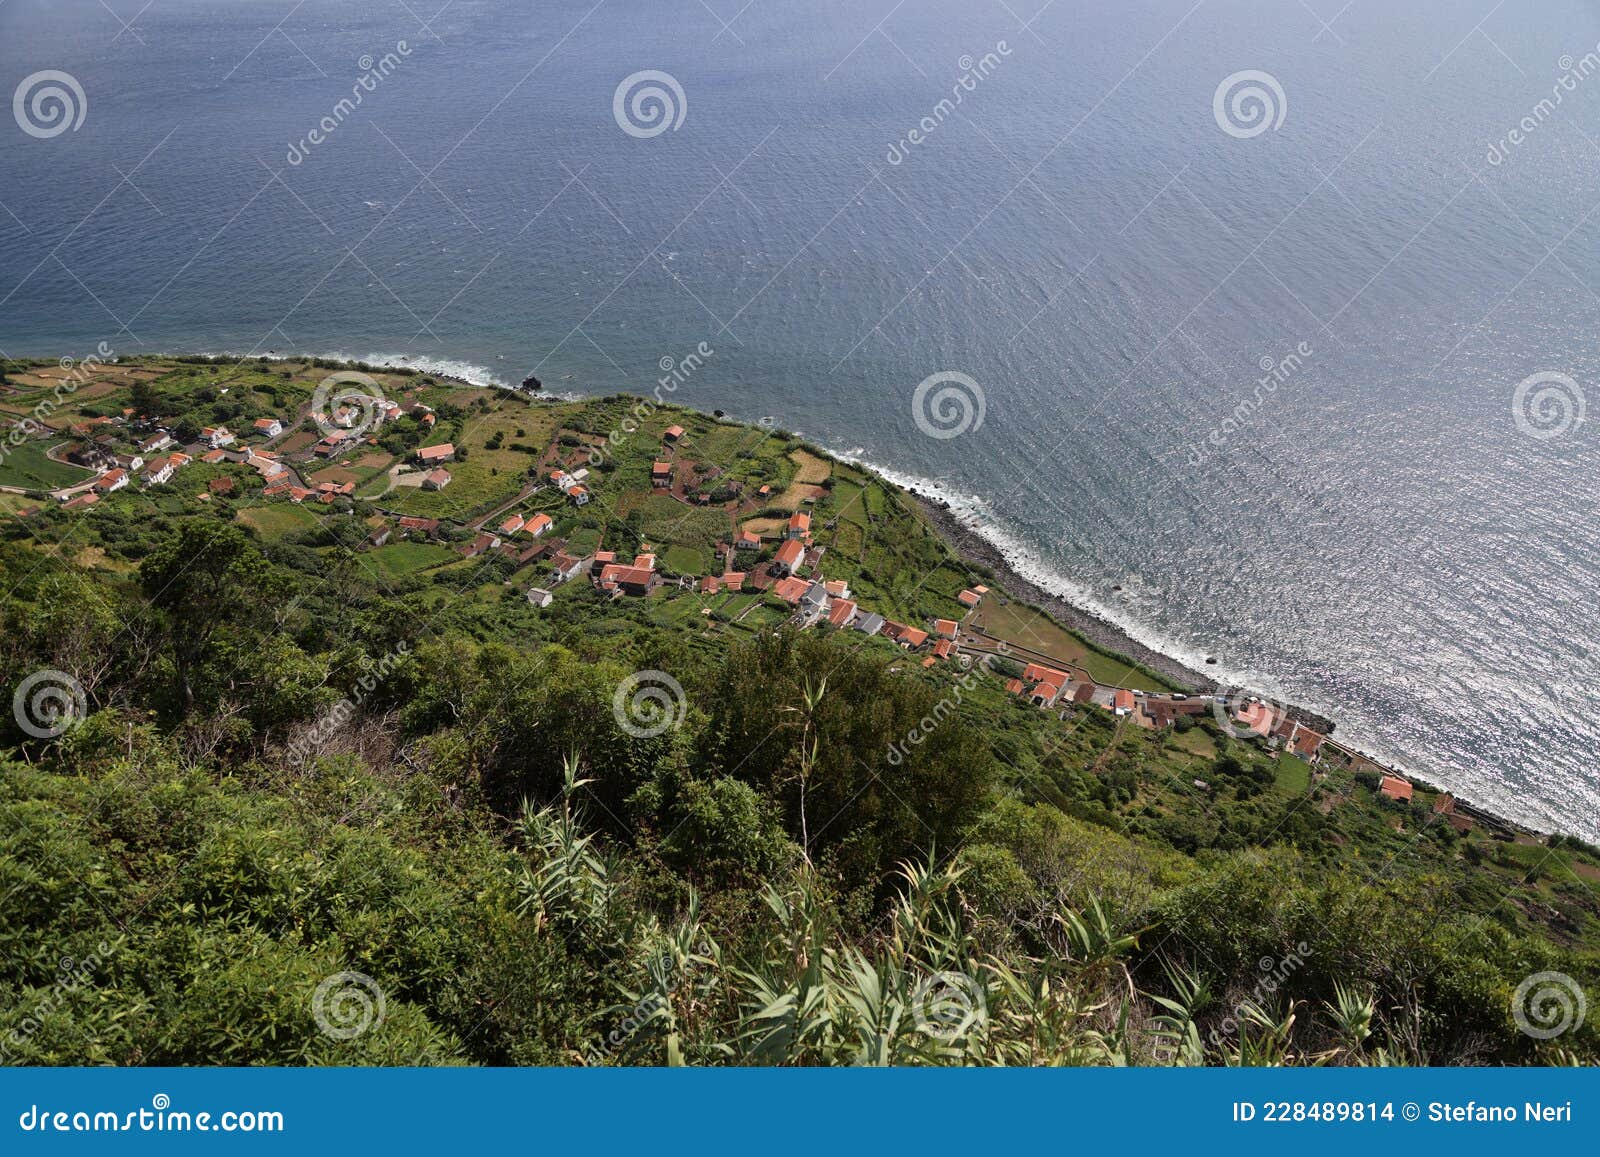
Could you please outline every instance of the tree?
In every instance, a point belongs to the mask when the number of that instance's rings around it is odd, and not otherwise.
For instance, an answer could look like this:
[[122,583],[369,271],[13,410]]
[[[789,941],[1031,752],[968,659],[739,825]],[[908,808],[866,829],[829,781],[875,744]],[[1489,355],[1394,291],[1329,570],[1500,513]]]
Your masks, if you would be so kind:
[[219,630],[230,624],[266,624],[287,594],[287,579],[273,567],[239,528],[223,523],[195,520],[186,523],[140,565],[140,585],[151,602],[169,617],[169,642],[175,670],[175,689],[179,718],[187,718],[194,705],[196,671],[207,657]]

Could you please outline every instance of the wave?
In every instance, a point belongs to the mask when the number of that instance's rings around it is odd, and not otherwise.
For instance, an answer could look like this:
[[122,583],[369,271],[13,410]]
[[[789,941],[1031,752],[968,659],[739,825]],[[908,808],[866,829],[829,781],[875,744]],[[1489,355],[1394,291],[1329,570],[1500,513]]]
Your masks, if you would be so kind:
[[[1448,789],[1462,776],[1414,767],[1414,762],[1385,745],[1345,704],[1328,703],[1312,689],[1265,671],[1206,662],[1212,656],[1149,626],[1120,605],[1103,600],[1088,588],[1057,569],[1020,535],[1008,528],[983,496],[961,492],[942,482],[881,465],[864,457],[864,448],[841,451],[823,445],[823,449],[839,460],[873,471],[895,485],[946,505],[963,525],[995,547],[1015,574],[1041,589],[1106,622],[1136,642],[1205,674],[1224,686],[1243,687],[1293,702],[1336,721],[1339,742],[1405,775]],[[1472,793],[1481,807],[1538,830],[1554,828],[1551,817],[1497,784],[1473,783]]]

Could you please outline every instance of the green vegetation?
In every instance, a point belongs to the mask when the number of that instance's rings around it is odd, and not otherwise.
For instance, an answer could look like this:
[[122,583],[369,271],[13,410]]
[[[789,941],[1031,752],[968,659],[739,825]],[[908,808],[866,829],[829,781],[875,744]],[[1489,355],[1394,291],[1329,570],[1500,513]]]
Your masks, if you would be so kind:
[[[371,548],[372,521],[396,525],[393,497],[292,506],[251,493],[231,503],[200,498],[208,474],[193,465],[177,485],[5,521],[0,541],[0,658],[9,691],[37,673],[81,692],[85,717],[52,738],[49,714],[0,717],[0,1050],[9,1063],[73,1064],[1008,1064],[1529,1063],[1600,1059],[1593,1022],[1544,1043],[1516,1030],[1511,996],[1532,972],[1562,972],[1597,995],[1600,855],[1580,842],[1448,824],[1422,787],[1409,807],[1379,799],[1367,771],[1304,761],[1228,735],[1207,714],[1158,732],[1090,705],[1043,712],[1022,702],[983,666],[922,665],[886,640],[823,628],[795,633],[757,591],[708,597],[674,588],[614,600],[580,578],[534,609],[523,594],[548,565],[494,552],[463,559],[464,525]],[[546,453],[590,461],[593,502],[575,511],[542,489],[522,505],[557,515],[546,542],[631,553],[648,540],[676,570],[775,506],[750,492],[807,486],[824,574],[847,579],[865,603],[912,622],[959,613],[955,592],[992,578],[952,555],[906,496],[877,479],[761,430],[655,409],[626,438],[608,439],[642,403],[621,397],[557,404],[457,390],[395,374],[386,387],[434,405],[455,439],[509,503]],[[323,366],[166,362],[146,366],[150,406],[214,415],[202,392],[226,380],[295,413]],[[695,507],[649,491],[649,466],[671,421],[690,431],[680,452],[741,482],[726,506]],[[383,993],[385,1014],[346,1040],[319,1027],[319,987],[355,972]],[[1028,638],[1082,649],[1084,666],[1110,660],[1039,615]],[[125,395],[105,391],[85,404],[120,411]]]

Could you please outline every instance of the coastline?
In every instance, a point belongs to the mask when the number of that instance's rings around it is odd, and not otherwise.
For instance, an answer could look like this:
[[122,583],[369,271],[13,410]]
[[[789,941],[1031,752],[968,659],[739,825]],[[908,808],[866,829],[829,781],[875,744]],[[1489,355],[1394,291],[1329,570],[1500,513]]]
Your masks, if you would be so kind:
[[[915,481],[849,453],[839,453],[794,430],[793,435],[814,448],[819,454],[867,469],[914,502],[952,551],[967,561],[989,571],[1013,597],[1045,613],[1101,651],[1132,661],[1191,693],[1215,693],[1236,688],[1137,638],[1130,630],[1025,576],[1005,551],[962,516],[950,501],[917,485]],[[430,376],[441,383],[471,389],[499,389],[535,404],[578,401],[590,394],[544,389],[533,393],[498,380],[487,367],[465,362],[357,360],[343,354],[249,355],[272,361],[324,359],[371,370]],[[1449,788],[1346,743],[1338,737],[1335,719],[1292,702],[1277,700],[1291,717],[1327,735],[1366,761],[1429,790],[1444,791]],[[1493,809],[1457,796],[1459,803],[1488,822],[1506,830],[1541,837],[1551,834],[1524,821],[1510,819]],[[755,425],[753,420],[732,414],[713,414],[673,401],[665,405],[697,413],[716,421]],[[139,355],[242,359],[242,355],[206,352],[185,354]],[[469,376],[476,369],[483,377]]]

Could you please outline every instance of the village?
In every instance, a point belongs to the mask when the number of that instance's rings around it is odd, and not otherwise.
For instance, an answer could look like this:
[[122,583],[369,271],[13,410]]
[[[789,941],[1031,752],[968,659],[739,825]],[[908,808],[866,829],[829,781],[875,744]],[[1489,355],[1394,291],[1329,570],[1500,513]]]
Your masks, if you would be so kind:
[[[56,430],[44,457],[96,474],[49,492],[62,509],[81,509],[128,488],[150,495],[178,486],[195,466],[212,467],[195,496],[204,502],[238,504],[238,517],[261,527],[270,505],[309,506],[361,521],[361,547],[391,568],[402,543],[426,570],[498,558],[531,609],[545,611],[580,584],[603,598],[666,605],[748,630],[783,625],[888,641],[921,668],[987,669],[1016,701],[1067,720],[1077,710],[1096,709],[1119,724],[1154,731],[1180,729],[1206,717],[1304,768],[1311,786],[1333,769],[1369,776],[1378,797],[1410,806],[1414,782],[1345,745],[1288,709],[1257,697],[1184,693],[1068,642],[1040,617],[1022,619],[1015,603],[951,566],[939,572],[942,591],[925,591],[920,615],[905,615],[908,603],[869,582],[861,557],[829,557],[868,521],[866,489],[844,502],[834,467],[800,449],[788,454],[799,467],[783,477],[768,466],[734,469],[749,450],[711,456],[696,438],[724,433],[671,422],[616,461],[597,452],[603,438],[556,424],[542,430],[541,443],[514,442],[513,449],[535,460],[520,481],[503,474],[492,489],[451,504],[458,473],[466,469],[481,488],[483,468],[465,466],[469,449],[480,459],[507,438],[529,438],[522,425],[504,424],[470,448],[456,444],[472,423],[439,418],[444,396],[411,387],[387,398],[382,390],[345,392],[327,413],[301,403],[236,422],[188,429],[132,407],[80,417]],[[1487,818],[1440,792],[1431,810],[1461,833]],[[700,519],[703,547],[686,545],[678,526]],[[827,518],[827,535],[817,535],[816,518]],[[1207,780],[1195,777],[1194,790],[1209,791]]]

